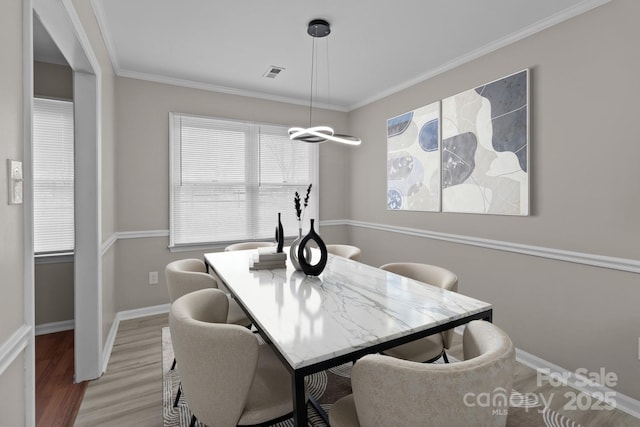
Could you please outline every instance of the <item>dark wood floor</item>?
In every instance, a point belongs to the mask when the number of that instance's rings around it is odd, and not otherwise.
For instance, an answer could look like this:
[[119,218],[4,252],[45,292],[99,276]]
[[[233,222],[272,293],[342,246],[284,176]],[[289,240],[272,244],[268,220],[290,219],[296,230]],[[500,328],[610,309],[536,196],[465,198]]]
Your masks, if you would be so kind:
[[74,330],[36,336],[35,341],[36,376],[36,426],[41,427],[67,427],[73,425],[85,393],[87,382],[73,384],[74,368]]

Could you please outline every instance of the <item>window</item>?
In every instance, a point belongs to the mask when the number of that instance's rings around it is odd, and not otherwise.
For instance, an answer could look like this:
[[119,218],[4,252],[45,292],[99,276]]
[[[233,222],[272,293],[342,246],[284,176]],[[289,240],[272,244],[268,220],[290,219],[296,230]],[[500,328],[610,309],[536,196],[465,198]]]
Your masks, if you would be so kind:
[[[317,182],[318,149],[316,145],[289,141],[286,127],[233,121],[171,113],[170,118],[171,179],[170,192],[170,247],[248,240],[273,239],[277,222],[277,212],[281,213],[285,234],[290,237],[298,234],[294,205],[294,194],[297,190],[303,197],[308,184]],[[317,218],[317,187],[314,186],[305,218]]]
[[34,214],[34,250],[36,254],[70,252],[74,250],[74,139],[73,102],[67,101],[33,98],[33,192]]

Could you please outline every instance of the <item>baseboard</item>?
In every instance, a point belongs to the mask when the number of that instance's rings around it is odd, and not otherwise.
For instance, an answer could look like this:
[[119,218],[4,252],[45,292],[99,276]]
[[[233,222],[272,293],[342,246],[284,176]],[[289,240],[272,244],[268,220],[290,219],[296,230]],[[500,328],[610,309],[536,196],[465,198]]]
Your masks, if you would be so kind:
[[67,321],[62,321],[46,323],[35,326],[35,336],[72,330],[75,328],[75,320],[65,320]]
[[161,314],[168,313],[170,308],[170,304],[168,303],[166,304],[158,305],[136,309],[121,311],[117,313],[116,317],[118,317],[119,321],[126,320],[134,319],[148,316]]
[[111,327],[103,349],[102,373],[106,372],[118,329],[120,321],[167,313],[169,312],[170,304],[163,304],[161,305],[153,306],[136,309],[121,311],[116,314],[114,321]]

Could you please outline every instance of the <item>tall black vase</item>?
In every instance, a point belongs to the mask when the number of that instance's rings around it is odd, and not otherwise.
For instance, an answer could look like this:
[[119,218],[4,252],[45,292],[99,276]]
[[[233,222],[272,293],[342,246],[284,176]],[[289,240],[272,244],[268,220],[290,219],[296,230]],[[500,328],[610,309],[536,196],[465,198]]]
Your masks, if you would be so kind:
[[[327,249],[325,244],[321,238],[316,232],[314,228],[314,219],[310,219],[310,231],[301,241],[298,248],[298,261],[303,272],[307,275],[317,276],[321,274],[326,265],[328,256],[327,253]],[[305,250],[308,250],[307,245],[312,241],[314,241],[320,250],[321,257],[318,263],[314,265],[310,264],[311,258],[310,256],[308,260],[305,256]]]
[[281,253],[283,252],[284,242],[284,232],[283,227],[281,221],[281,213],[278,213],[278,224],[276,230],[276,235],[277,249],[277,253]]

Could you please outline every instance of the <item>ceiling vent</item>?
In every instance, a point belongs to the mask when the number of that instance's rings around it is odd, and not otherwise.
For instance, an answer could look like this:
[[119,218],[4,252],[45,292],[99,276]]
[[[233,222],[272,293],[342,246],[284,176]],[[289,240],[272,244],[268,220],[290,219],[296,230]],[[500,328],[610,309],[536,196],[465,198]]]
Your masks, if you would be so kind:
[[271,78],[275,78],[286,68],[282,67],[274,66],[270,66],[267,70],[263,75],[263,77]]

